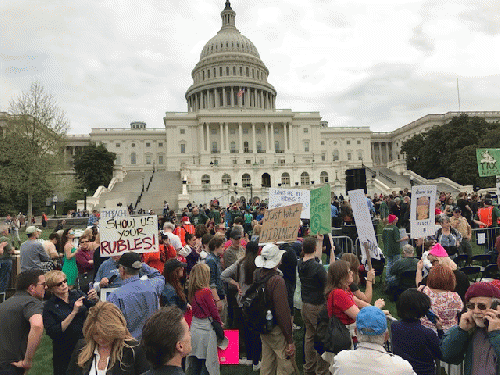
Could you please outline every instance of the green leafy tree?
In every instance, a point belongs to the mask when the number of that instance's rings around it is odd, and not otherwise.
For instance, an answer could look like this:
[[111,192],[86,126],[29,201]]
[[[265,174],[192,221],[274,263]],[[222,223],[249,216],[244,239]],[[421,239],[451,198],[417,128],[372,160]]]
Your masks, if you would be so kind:
[[21,209],[27,208],[28,218],[32,217],[34,201],[37,209],[45,205],[45,198],[56,188],[55,183],[54,173],[62,167],[61,156],[65,141],[65,136],[69,124],[64,111],[60,109],[54,97],[45,91],[39,83],[35,81],[27,92],[23,92],[17,97],[10,100],[7,121],[7,125],[3,133],[4,138],[0,145],[0,172],[4,177],[0,183],[2,200],[14,198],[13,204],[19,204],[19,200],[24,200],[25,203],[12,208]]
[[433,127],[426,132],[420,133],[403,143],[401,151],[406,153],[407,168],[424,177],[431,179],[441,177],[447,177],[461,184],[469,184],[481,187],[491,186],[494,181],[490,178],[482,178],[478,176],[475,149],[479,147],[498,147],[500,139],[500,132],[498,125],[487,123],[484,118],[468,116],[464,114],[453,118],[448,124]]
[[89,193],[94,191],[101,185],[108,186],[113,176],[114,164],[116,158],[116,154],[108,151],[103,145],[99,145],[91,144],[91,145],[84,147],[81,152],[77,153],[74,158],[74,167],[77,180],[82,188],[87,188]]

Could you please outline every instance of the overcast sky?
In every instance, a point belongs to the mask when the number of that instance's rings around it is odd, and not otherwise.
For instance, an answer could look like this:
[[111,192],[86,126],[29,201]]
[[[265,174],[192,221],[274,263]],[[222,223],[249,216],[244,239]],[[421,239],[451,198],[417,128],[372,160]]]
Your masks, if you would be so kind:
[[[462,110],[483,111],[500,110],[500,2],[488,0],[383,1],[365,0],[233,0],[231,4],[236,13],[236,28],[253,42],[270,72],[268,80],[277,89],[276,107],[299,111],[318,111],[331,126],[369,126],[374,131],[390,131],[428,114],[458,110],[457,83],[458,77]],[[55,96],[71,121],[70,133],[85,134],[95,127],[129,127],[130,121],[143,120],[152,128],[162,128],[165,111],[187,111],[184,93],[192,83],[191,72],[198,61],[203,45],[221,29],[220,14],[226,0],[84,0],[1,0],[0,5],[0,111],[6,111],[10,99],[29,88],[32,81],[37,80]]]

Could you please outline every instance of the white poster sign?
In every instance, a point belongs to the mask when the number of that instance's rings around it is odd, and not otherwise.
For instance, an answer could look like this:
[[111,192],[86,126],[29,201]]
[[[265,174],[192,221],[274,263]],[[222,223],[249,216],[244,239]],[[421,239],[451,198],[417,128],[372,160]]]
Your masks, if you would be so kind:
[[101,218],[99,222],[100,242],[100,253],[102,257],[107,257],[120,255],[124,252],[134,251],[138,253],[159,252],[158,239],[158,222],[156,214],[151,216],[117,217],[113,217],[106,219]]
[[291,189],[269,188],[269,199],[268,208],[271,209],[287,206],[298,203],[302,203],[302,212],[300,217],[303,219],[310,219],[310,190],[295,189]]
[[497,200],[500,205],[500,176],[496,176],[496,190]]
[[434,235],[435,233],[435,213],[436,191],[436,185],[420,185],[412,187],[410,215],[410,234],[411,238],[416,239]]
[[128,217],[129,215],[128,210],[127,208],[119,207],[115,207],[117,208],[109,209],[102,209],[100,212],[100,219],[119,218]]
[[353,213],[354,218],[356,225],[358,236],[360,243],[364,243],[377,244],[376,236],[368,206],[366,197],[365,193],[363,189],[353,190],[348,192],[348,194]]

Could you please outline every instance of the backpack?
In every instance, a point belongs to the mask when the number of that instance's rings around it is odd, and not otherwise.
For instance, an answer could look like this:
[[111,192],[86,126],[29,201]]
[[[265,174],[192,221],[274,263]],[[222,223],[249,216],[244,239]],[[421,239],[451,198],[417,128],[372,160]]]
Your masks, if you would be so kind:
[[244,324],[251,330],[258,333],[266,334],[271,331],[267,325],[266,316],[267,312],[270,308],[269,297],[268,299],[266,288],[267,281],[276,274],[272,273],[268,275],[252,284],[243,297],[241,301],[242,307],[242,316]]
[[326,304],[320,311],[317,317],[317,324],[316,333],[314,337],[314,348],[320,355],[326,352],[330,352],[336,354],[343,350],[348,350],[351,346],[351,338],[349,330],[336,316],[329,317]]

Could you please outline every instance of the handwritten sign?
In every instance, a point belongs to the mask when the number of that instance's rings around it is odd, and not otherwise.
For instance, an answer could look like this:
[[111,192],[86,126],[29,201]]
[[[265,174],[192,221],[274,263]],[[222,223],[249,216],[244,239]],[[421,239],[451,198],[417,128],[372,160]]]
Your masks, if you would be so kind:
[[331,190],[330,185],[325,185],[319,188],[311,190],[310,195],[311,200],[310,215],[311,234],[326,234],[331,233]]
[[298,203],[284,207],[281,207],[265,211],[261,233],[259,239],[259,243],[280,242],[293,242],[297,239],[298,231],[300,224],[300,215],[302,211],[302,204]]
[[500,174],[500,149],[476,149],[476,154],[478,166],[478,172],[480,177],[493,176]]
[[303,207],[302,212],[300,217],[303,219],[310,219],[310,190],[294,189],[288,189],[270,188],[269,191],[269,201],[268,205],[269,209],[287,206],[297,203],[302,203]]
[[128,210],[126,208],[116,207],[117,208],[109,209],[102,209],[100,212],[100,219],[106,219],[113,218],[118,217],[116,218],[121,218],[129,216]]
[[410,234],[411,238],[416,239],[434,235],[435,233],[435,213],[436,191],[437,190],[435,185],[420,185],[412,187],[410,214]]
[[156,214],[149,216],[140,216],[114,217],[105,219],[101,218],[99,222],[100,238],[100,253],[102,257],[107,257],[120,255],[124,252],[134,251],[138,253],[155,252],[159,252],[158,241],[158,226]]
[[368,243],[375,245],[377,244],[375,233],[368,206],[367,199],[365,193],[363,189],[353,190],[348,192],[349,199],[351,205],[359,239],[361,244]]

